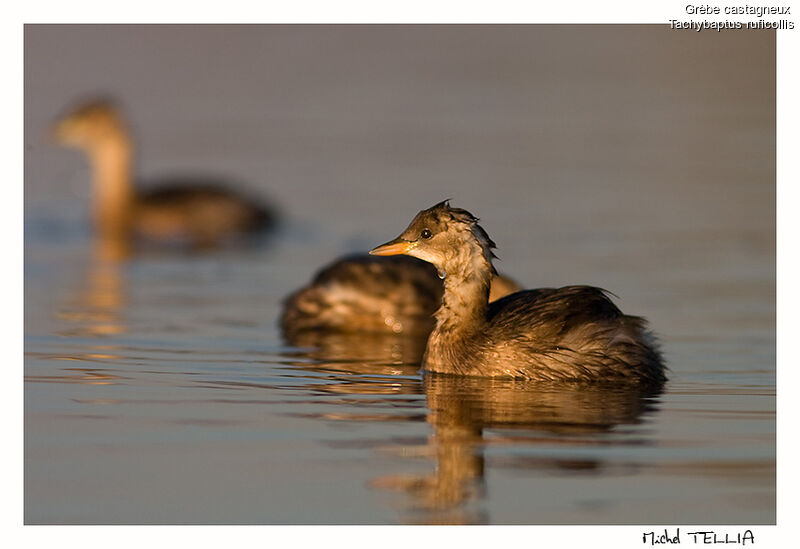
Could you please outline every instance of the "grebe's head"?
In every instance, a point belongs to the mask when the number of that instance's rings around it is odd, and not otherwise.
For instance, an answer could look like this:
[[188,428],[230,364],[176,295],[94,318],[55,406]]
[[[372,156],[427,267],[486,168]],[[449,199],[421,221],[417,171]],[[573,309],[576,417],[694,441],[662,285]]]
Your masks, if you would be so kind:
[[107,100],[95,100],[81,105],[59,118],[53,127],[52,132],[54,138],[57,143],[64,146],[86,149],[92,148],[113,140],[126,139],[127,131],[118,110],[113,103]]
[[433,264],[443,278],[448,273],[460,273],[467,275],[472,272],[484,272],[496,274],[492,264],[494,243],[478,223],[478,219],[466,210],[451,207],[447,199],[417,214],[408,227],[399,237],[370,251],[374,255],[409,255]]

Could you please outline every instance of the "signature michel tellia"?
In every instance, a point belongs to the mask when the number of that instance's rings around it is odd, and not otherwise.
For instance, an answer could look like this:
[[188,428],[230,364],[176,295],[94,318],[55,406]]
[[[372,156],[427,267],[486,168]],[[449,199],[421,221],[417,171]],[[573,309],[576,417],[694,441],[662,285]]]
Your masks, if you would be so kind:
[[645,532],[642,535],[642,542],[647,545],[675,545],[683,543],[704,545],[731,544],[741,545],[754,544],[755,540],[753,532],[748,529],[736,532],[707,530],[700,530],[688,531],[681,533],[680,527],[672,532],[665,528],[662,532],[655,531]]

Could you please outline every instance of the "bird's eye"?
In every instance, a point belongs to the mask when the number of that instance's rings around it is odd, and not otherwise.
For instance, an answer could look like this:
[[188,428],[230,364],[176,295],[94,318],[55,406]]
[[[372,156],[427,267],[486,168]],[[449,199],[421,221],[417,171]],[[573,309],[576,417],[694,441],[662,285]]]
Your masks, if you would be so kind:
[[420,235],[423,239],[427,239],[431,238],[432,234],[431,230],[427,229],[423,229],[420,234]]

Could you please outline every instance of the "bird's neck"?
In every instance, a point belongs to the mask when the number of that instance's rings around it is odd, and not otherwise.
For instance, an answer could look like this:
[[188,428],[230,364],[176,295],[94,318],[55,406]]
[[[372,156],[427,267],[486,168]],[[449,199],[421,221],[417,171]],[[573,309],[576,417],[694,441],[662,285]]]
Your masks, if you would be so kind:
[[429,341],[429,348],[432,342],[435,347],[452,349],[464,347],[464,342],[473,338],[484,329],[487,321],[486,316],[488,305],[488,298],[493,269],[491,264],[478,245],[469,247],[470,253],[462,254],[448,262],[444,276],[444,291],[441,305],[435,314],[436,325]]
[[88,151],[93,175],[92,196],[92,217],[97,228],[101,234],[120,236],[128,230],[134,199],[134,191],[132,183],[132,162],[133,150],[129,139],[122,135],[93,145]]
[[435,314],[437,329],[445,330],[455,333],[472,332],[481,328],[486,321],[490,280],[488,276],[475,275],[466,277],[454,276],[448,273],[444,281],[444,291],[441,305]]

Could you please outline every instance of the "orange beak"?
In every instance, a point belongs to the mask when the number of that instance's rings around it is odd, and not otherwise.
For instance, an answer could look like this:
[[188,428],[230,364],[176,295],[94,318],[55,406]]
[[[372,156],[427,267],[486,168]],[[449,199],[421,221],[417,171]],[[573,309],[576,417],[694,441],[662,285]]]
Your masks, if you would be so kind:
[[379,246],[373,249],[369,252],[371,255],[388,256],[406,254],[411,250],[416,247],[417,243],[415,242],[410,242],[398,237],[398,238]]

